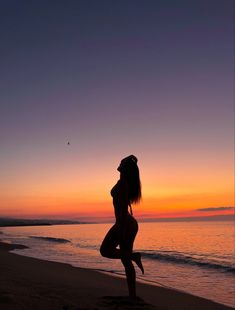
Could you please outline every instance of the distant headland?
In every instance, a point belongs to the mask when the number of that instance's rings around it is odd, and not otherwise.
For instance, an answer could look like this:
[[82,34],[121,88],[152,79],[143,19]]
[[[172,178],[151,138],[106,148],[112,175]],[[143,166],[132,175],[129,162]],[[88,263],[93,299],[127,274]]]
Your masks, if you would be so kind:
[[60,225],[79,224],[89,224],[86,222],[77,221],[67,220],[63,220],[43,219],[25,219],[5,218],[0,218],[0,227],[4,227],[21,226],[41,226],[56,225]]

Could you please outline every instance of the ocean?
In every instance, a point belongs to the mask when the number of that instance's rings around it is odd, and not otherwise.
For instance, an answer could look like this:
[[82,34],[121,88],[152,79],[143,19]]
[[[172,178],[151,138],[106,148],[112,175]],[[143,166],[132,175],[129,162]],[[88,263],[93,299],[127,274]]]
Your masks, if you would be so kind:
[[[172,288],[206,298],[224,304],[235,307],[235,227],[233,221],[225,221],[211,222],[165,222],[139,223],[139,231],[133,249],[142,253],[145,272],[144,276],[136,267],[138,281],[149,283],[155,285]],[[74,266],[94,269],[110,273],[117,276],[124,276],[123,266],[119,260],[112,260],[102,257],[99,252],[99,247],[106,233],[112,224],[89,224],[38,226],[0,228],[0,237],[1,241],[26,245],[29,249],[17,250],[12,251],[18,254],[48,260],[68,263]]]

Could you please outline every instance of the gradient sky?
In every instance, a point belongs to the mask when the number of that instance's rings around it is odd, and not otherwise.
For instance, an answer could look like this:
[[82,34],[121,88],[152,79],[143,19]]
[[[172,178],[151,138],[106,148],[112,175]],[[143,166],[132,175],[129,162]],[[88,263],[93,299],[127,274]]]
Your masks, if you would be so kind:
[[[110,190],[119,176],[116,168],[123,157],[133,153],[138,157],[143,189],[143,201],[134,211],[138,216],[155,217],[194,216],[232,213],[232,209],[225,210],[220,208],[234,206],[234,161],[234,139],[233,83],[234,31],[233,24],[234,0],[177,0],[152,0],[46,1],[0,0],[0,6],[0,182],[0,216],[31,217],[77,218],[111,216],[113,211]],[[195,211],[204,208],[216,208],[209,211]]]

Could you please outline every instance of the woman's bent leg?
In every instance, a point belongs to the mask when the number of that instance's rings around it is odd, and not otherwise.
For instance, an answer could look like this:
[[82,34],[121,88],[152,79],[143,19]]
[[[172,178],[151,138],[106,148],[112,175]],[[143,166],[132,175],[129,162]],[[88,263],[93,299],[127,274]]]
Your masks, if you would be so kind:
[[144,268],[142,264],[141,257],[141,253],[138,252],[132,253],[132,262],[133,260],[140,269],[143,275],[144,273]]
[[101,255],[107,258],[116,259],[120,259],[121,257],[120,250],[116,248],[118,246],[119,242],[118,235],[118,231],[116,225],[113,225],[106,235],[101,245],[100,250]]

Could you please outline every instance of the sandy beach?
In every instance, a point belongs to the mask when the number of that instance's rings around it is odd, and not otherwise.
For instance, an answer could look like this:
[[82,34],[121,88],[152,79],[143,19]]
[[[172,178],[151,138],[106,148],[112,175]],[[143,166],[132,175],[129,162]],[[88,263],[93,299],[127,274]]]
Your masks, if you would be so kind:
[[232,308],[195,296],[166,288],[153,286],[141,283],[137,283],[137,291],[139,298],[136,302],[131,300],[127,297],[127,289],[125,280],[104,274],[97,271],[73,267],[67,264],[52,262],[21,256],[17,254],[8,252],[14,249],[25,247],[19,245],[0,243],[0,308],[4,310],[17,310],[46,309],[50,310],[59,309],[64,310],[87,309],[142,309],[195,310],[199,309],[216,310],[227,310]]

